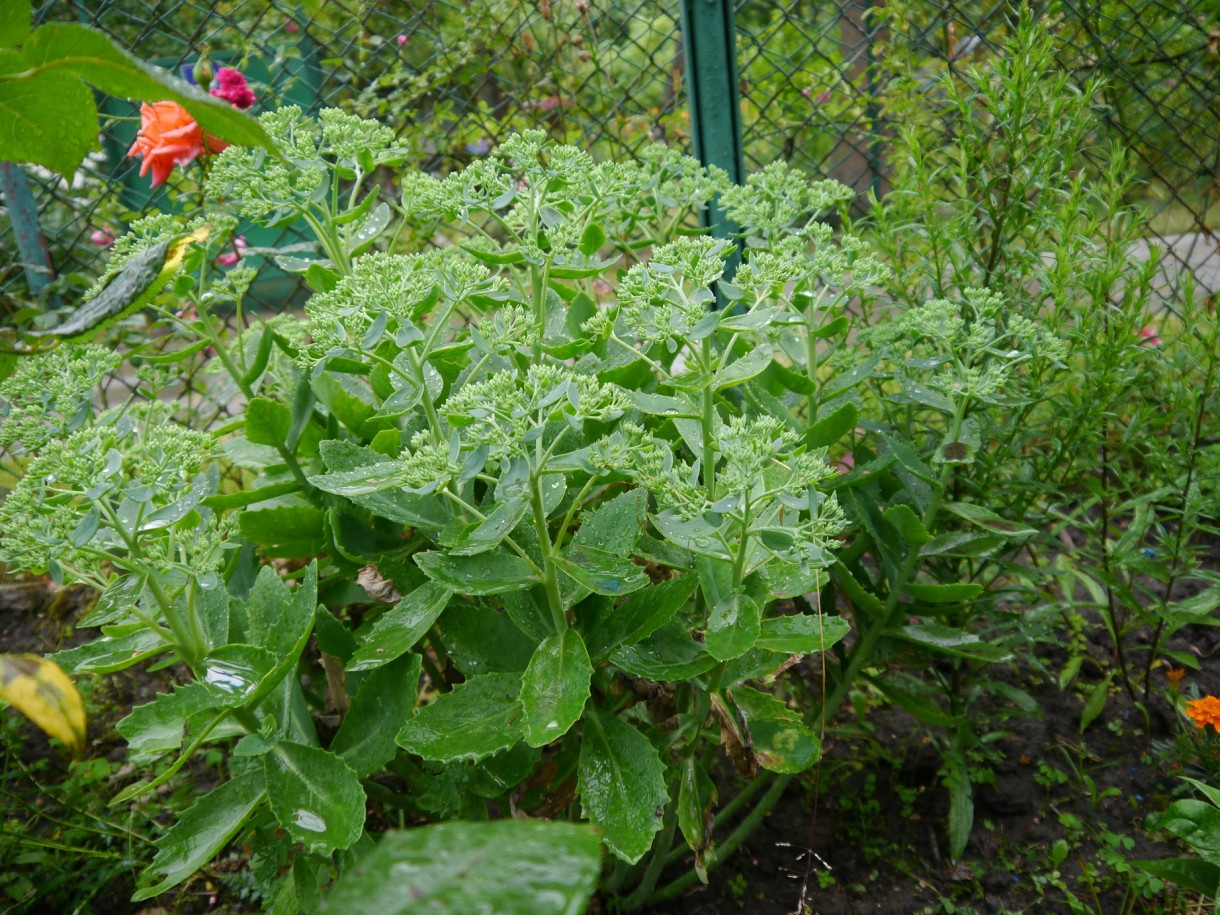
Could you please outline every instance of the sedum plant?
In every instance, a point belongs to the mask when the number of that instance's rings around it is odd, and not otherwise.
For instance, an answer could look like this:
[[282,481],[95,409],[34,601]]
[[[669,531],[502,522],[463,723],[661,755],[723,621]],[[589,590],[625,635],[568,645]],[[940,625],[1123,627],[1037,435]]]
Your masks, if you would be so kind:
[[[114,802],[146,805],[205,748],[222,748],[225,778],[166,830],[136,895],[145,899],[186,882],[234,840],[250,850],[250,870],[265,909],[283,913],[443,900],[443,911],[578,912],[601,874],[601,891],[628,912],[678,895],[739,847],[792,780],[820,760],[822,728],[849,702],[861,716],[873,690],[927,723],[943,754],[950,857],[961,857],[972,829],[972,785],[986,778],[990,742],[978,710],[1001,703],[1032,714],[1031,697],[988,673],[1022,647],[1034,624],[1009,609],[1033,589],[1015,556],[1037,552],[1040,523],[1087,486],[1098,426],[1062,427],[1084,411],[1064,369],[1108,365],[1090,384],[1116,405],[1128,390],[1121,354],[1143,285],[1111,247],[1089,248],[1095,187],[1036,150],[1028,175],[982,131],[965,139],[975,160],[1011,162],[1029,186],[978,235],[968,200],[941,220],[912,192],[868,225],[880,249],[823,221],[851,192],[774,164],[732,188],[723,174],[659,146],[632,162],[601,162],[527,131],[445,178],[407,170],[397,209],[381,198],[403,153],[380,126],[331,111],[313,121],[290,107],[261,118],[281,156],[231,146],[214,162],[206,210],[186,222],[162,215],[137,223],[90,300],[66,326],[36,332],[60,346],[26,358],[3,388],[6,444],[22,448],[25,475],[0,508],[0,561],[97,588],[97,640],[56,657],[75,674],[112,672],[145,661],[176,664],[182,682],[120,723],[139,776]],[[240,218],[307,223],[316,245],[278,259],[311,289],[302,314],[250,315],[243,302],[256,272],[215,260]],[[139,383],[130,402],[97,411],[89,393],[118,357],[86,339],[106,331],[136,343],[124,356]],[[957,102],[964,120],[1045,90],[1042,80],[1003,74]],[[1184,497],[1177,517],[1199,519],[1208,463],[1194,446],[1165,467]],[[211,373],[203,407],[192,413],[163,393],[201,361]],[[1084,283],[1034,253],[1047,236],[1089,261]],[[715,196],[741,237],[713,238],[698,223]],[[1025,24],[1020,65],[1042,73],[1050,58]],[[920,191],[940,172],[916,157],[906,189]],[[158,333],[140,340],[132,310],[147,304]],[[808,655],[820,670],[820,689],[790,672]],[[1081,342],[1098,321],[1109,336],[1095,349]],[[1196,447],[1208,398],[1192,400]],[[1170,575],[1181,577],[1190,549],[1180,542]],[[492,846],[494,863],[471,870],[468,863]],[[1095,314],[1116,287],[1123,306]],[[1215,362],[1182,358],[1211,379]],[[1083,120],[1082,104],[1053,110]]]
[[[423,820],[576,817],[594,823],[613,862],[607,884],[630,909],[647,902],[675,848],[690,847],[699,876],[716,862],[718,837],[730,851],[777,798],[788,776],[809,769],[821,754],[811,720],[791,708],[782,675],[797,656],[825,651],[849,632],[841,617],[791,611],[790,600],[823,582],[843,524],[825,451],[785,409],[759,414],[744,393],[786,350],[806,355],[823,310],[782,299],[786,286],[812,290],[840,253],[823,227],[801,229],[781,246],[760,235],[758,256],[726,294],[756,307],[709,312],[732,245],[697,234],[697,215],[725,179],[661,147],[632,164],[594,164],[581,152],[525,133],[455,176],[406,176],[400,236],[455,240],[417,253],[360,253],[387,234],[391,218],[359,185],[394,157],[378,127],[325,112],[317,126],[289,108],[262,118],[283,159],[231,147],[213,165],[208,191],[218,208],[184,226],[167,216],[137,226],[95,297],[170,243],[183,243],[181,265],[140,291],[168,332],[128,354],[141,383],[129,403],[96,413],[87,394],[116,357],[79,341],[131,319],[118,305],[57,335],[61,347],[29,358],[14,379],[47,378],[48,397],[30,400],[5,387],[12,438],[30,454],[25,476],[3,504],[5,564],[92,585],[101,595],[83,624],[102,629],[95,641],[55,657],[70,673],[108,673],[151,659],[180,663],[184,681],[119,724],[142,778],[119,792],[115,804],[146,803],[204,747],[227,747],[226,779],[167,829],[136,895],[148,899],[190,878],[237,836],[254,848],[251,866],[269,911],[313,911],[323,888],[369,861],[445,854],[441,845],[373,840],[373,817]],[[224,210],[267,221],[304,217],[318,238],[315,258],[282,260],[314,288],[303,315],[251,320],[241,304],[254,272],[221,269],[213,256],[236,224]],[[177,371],[206,354],[215,371],[213,399],[244,402],[241,419],[205,432],[159,395]],[[715,765],[722,744],[747,782],[726,816],[753,800],[758,806],[738,833],[717,837]],[[575,842],[585,874],[559,900],[570,907],[591,892],[597,848],[556,827],[521,843],[523,856]],[[843,196],[804,189],[794,224]],[[434,834],[453,843],[484,841],[467,827]],[[82,361],[92,367],[70,391],[64,378]]]

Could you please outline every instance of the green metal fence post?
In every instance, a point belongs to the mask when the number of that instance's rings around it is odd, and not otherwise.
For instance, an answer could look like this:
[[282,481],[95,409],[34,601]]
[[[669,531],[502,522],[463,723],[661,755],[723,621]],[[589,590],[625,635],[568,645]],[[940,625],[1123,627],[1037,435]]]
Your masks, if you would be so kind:
[[[725,170],[736,185],[744,182],[744,164],[736,52],[736,35],[732,0],[682,0],[682,18],[691,127],[695,154],[704,165],[715,165]],[[705,215],[705,222],[717,237],[726,238],[737,232],[738,227],[729,222],[714,200]],[[726,271],[726,276],[732,276],[741,257],[735,254]]]
[[54,268],[41,227],[36,203],[32,193],[28,177],[21,167],[11,162],[0,162],[0,190],[7,206],[10,221],[26,277],[30,293],[36,296],[54,279]]

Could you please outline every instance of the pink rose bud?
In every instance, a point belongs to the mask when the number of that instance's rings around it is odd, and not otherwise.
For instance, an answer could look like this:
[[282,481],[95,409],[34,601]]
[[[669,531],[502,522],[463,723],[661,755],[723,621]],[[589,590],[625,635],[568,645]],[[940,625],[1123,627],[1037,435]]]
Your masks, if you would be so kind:
[[90,236],[91,242],[97,246],[103,248],[107,248],[111,246],[115,240],[113,235],[108,231],[104,229],[100,229],[92,232]]
[[404,46],[407,42],[407,36],[404,34],[399,34],[396,39],[396,41],[399,47]]
[[299,31],[299,26],[295,21],[289,20],[284,24],[284,30],[289,34],[297,34]]

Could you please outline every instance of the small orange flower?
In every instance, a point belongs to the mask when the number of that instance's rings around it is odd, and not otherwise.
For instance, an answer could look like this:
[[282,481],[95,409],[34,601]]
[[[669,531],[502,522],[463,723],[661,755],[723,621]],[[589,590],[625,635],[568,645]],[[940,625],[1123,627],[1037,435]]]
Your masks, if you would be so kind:
[[141,156],[143,160],[140,173],[141,177],[152,171],[152,186],[157,187],[165,183],[175,165],[186,166],[206,151],[216,153],[227,145],[213,136],[205,136],[198,124],[180,105],[171,101],[162,101],[151,104],[142,103],[141,110],[142,127],[138,136],[128,153],[128,157]]
[[1214,730],[1220,732],[1220,698],[1211,695],[1187,702],[1186,715],[1193,720],[1198,728],[1203,728],[1210,724]]
[[1186,668],[1167,668],[1165,671],[1165,676],[1175,688],[1181,683],[1186,673]]

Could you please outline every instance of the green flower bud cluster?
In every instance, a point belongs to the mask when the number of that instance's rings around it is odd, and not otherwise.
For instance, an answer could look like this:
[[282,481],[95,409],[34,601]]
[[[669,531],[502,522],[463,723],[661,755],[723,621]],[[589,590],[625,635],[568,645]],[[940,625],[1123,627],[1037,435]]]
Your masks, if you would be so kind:
[[99,386],[120,365],[121,357],[111,349],[96,345],[60,347],[45,354],[19,360],[12,375],[0,385],[0,445],[11,452],[18,443],[22,453],[40,452],[51,439],[59,439],[81,428],[93,416],[93,399]]

